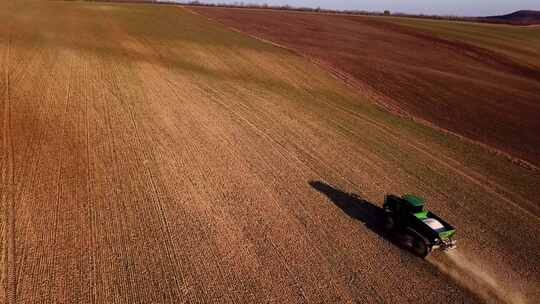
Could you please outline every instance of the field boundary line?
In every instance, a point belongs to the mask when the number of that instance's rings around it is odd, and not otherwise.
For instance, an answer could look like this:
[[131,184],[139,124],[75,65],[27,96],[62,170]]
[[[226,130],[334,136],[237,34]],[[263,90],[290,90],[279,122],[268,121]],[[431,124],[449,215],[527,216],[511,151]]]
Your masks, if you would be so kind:
[[331,64],[308,55],[292,48],[263,38],[246,32],[226,24],[213,18],[203,15],[190,8],[179,5],[178,8],[186,10],[194,14],[216,23],[228,29],[290,52],[299,56],[318,66],[329,73],[333,77],[351,88],[362,92],[362,96],[367,98],[384,110],[399,117],[418,123],[467,143],[473,144],[495,155],[503,157],[512,163],[526,169],[540,173],[540,167],[530,162],[515,156],[498,148],[494,147],[444,128],[438,126],[433,123],[419,117],[413,115],[401,108],[384,101],[391,98],[379,92],[377,92],[367,84],[357,79],[350,74],[335,67]]

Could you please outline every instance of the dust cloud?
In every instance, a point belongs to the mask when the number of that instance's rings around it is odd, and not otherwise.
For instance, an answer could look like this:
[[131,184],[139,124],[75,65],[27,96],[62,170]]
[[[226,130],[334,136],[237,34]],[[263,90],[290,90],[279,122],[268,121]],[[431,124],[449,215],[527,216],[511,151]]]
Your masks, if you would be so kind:
[[505,286],[491,274],[481,265],[475,262],[456,250],[445,251],[445,254],[436,259],[432,258],[429,259],[430,263],[436,266],[439,270],[453,278],[457,283],[471,291],[490,303],[527,304],[524,296],[517,292],[513,292],[508,286]]

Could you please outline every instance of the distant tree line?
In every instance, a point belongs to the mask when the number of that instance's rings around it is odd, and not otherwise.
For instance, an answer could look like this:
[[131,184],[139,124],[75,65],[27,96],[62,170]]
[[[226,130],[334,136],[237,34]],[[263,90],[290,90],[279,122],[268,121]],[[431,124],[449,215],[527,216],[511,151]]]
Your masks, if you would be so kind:
[[296,7],[288,5],[274,5],[251,3],[242,2],[222,3],[212,3],[197,1],[187,1],[161,0],[171,3],[179,3],[184,5],[193,6],[215,7],[234,8],[261,9],[282,10],[306,12],[310,12],[334,14],[359,15],[378,16],[392,16],[418,18],[466,21],[480,21],[481,18],[465,17],[446,15],[443,16],[439,15],[415,14],[393,13],[389,10],[379,11],[353,10],[344,10],[328,9],[317,7],[318,8],[306,7]]
[[210,3],[198,1],[161,0],[86,0],[84,1],[107,2],[122,2],[141,3],[168,4],[172,5],[177,4],[190,6],[213,7],[233,8],[254,9],[263,9],[289,11],[307,12],[333,14],[352,15],[379,16],[387,16],[429,19],[455,21],[462,21],[488,23],[495,23],[521,25],[532,24],[527,22],[514,21],[487,17],[468,17],[448,15],[411,14],[401,13],[394,13],[387,10],[380,12],[376,11],[356,10],[341,10],[320,8],[302,7],[296,7],[288,5],[273,5],[244,2],[220,3]]
[[170,3],[178,3],[190,6],[218,7],[231,8],[263,9],[295,11],[325,13],[359,15],[390,15],[390,11],[378,12],[374,12],[362,10],[342,10],[328,9],[317,7],[318,8],[306,7],[296,7],[288,5],[275,5],[251,3],[242,2],[222,3],[210,3],[198,1],[185,1],[163,0]]

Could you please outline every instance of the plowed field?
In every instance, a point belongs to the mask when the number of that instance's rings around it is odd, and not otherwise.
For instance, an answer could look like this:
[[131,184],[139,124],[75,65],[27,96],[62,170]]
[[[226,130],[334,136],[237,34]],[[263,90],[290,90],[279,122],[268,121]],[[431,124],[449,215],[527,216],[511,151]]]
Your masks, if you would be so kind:
[[[540,174],[515,165],[503,158],[431,129],[380,110],[361,95],[304,58],[230,30],[179,7],[130,4],[104,4],[77,2],[9,1],[0,10],[1,223],[0,303],[439,303],[508,302],[535,299],[539,294],[540,214],[536,192],[540,183]],[[430,209],[457,226],[459,247],[451,256],[438,252],[425,261],[395,246],[380,230],[380,209],[385,193],[414,192],[427,198]]]
[[365,94],[369,92],[376,95],[379,103],[391,109],[489,146],[540,167],[540,155],[537,150],[540,145],[540,93],[540,32],[539,28],[388,17],[372,17],[316,14],[261,10],[214,8],[193,8],[199,13],[250,34],[287,46],[336,70]]

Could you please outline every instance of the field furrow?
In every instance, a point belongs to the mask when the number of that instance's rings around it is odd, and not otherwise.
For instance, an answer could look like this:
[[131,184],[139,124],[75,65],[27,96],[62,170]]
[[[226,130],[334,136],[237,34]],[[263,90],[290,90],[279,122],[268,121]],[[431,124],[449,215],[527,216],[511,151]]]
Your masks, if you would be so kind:
[[[480,303],[502,303],[534,297],[538,292],[539,213],[534,191],[540,183],[539,173],[517,165],[478,146],[469,145],[448,134],[386,112],[312,62],[292,52],[249,37],[179,7],[166,5],[26,1],[0,12],[0,18],[9,16],[13,27],[0,26],[1,204],[0,303]],[[457,226],[459,247],[455,256],[437,252],[424,261],[397,246],[380,227],[384,194],[413,192],[426,197],[430,209]],[[477,275],[466,272],[467,268],[480,269]]]

